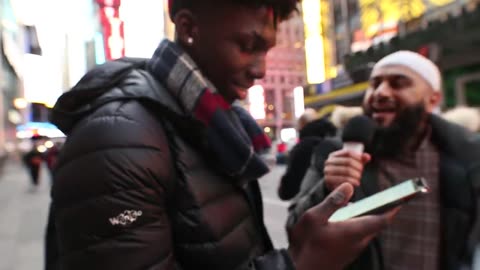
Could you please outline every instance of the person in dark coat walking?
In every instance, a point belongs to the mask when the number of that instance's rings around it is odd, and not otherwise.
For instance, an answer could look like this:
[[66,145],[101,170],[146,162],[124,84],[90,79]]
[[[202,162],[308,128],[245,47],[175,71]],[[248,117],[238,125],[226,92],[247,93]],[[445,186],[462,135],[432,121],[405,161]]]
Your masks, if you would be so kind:
[[40,180],[40,174],[41,166],[43,162],[44,158],[44,153],[39,151],[38,147],[42,141],[42,137],[37,135],[33,135],[31,139],[32,145],[31,149],[23,155],[22,159],[24,164],[28,171],[32,185],[32,191],[39,186]]
[[[282,177],[278,189],[278,195],[283,200],[290,200],[297,194],[307,170],[310,166],[311,162],[312,153],[314,149],[319,143],[323,141],[325,137],[335,136],[337,131],[335,126],[327,119],[323,118],[319,119],[312,119],[299,128],[299,142],[293,147],[288,156],[288,162],[286,171]],[[300,117],[299,122],[302,122],[302,117]]]

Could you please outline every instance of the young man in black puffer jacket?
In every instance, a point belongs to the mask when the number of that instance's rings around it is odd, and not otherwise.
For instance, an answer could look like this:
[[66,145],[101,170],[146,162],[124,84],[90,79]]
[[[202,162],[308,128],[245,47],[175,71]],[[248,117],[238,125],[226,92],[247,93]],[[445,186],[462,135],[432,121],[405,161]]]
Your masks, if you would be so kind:
[[292,233],[293,242],[288,249],[274,249],[264,225],[261,193],[256,179],[269,171],[259,154],[269,146],[269,141],[250,115],[241,108],[232,105],[236,99],[246,99],[248,87],[265,74],[265,54],[274,45],[278,23],[288,18],[298,4],[296,0],[205,1],[191,0],[172,0],[169,14],[176,26],[176,42],[163,41],[150,59],[109,62],[89,72],[73,89],[62,96],[53,109],[52,121],[69,136],[59,156],[54,176],[47,254],[49,269],[129,269],[210,269],[340,269],[354,258],[391,219],[394,213],[357,219],[333,225],[327,222],[329,216],[348,201],[353,191],[352,185],[345,184],[334,191],[329,200],[307,212]]

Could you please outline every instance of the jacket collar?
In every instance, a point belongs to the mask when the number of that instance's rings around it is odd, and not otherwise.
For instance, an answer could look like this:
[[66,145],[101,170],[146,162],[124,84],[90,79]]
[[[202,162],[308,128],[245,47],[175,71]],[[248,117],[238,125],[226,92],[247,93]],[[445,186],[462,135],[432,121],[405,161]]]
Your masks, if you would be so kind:
[[432,134],[432,142],[439,148],[440,152],[450,157],[451,158],[459,161],[467,166],[471,166],[475,162],[480,162],[480,135],[470,132],[459,125],[448,122],[440,117],[433,114],[431,118]]
[[[449,122],[436,115],[431,115],[431,139],[440,152],[440,181],[442,186],[447,188],[442,190],[456,190],[460,186],[470,187],[470,183],[460,183],[458,181],[467,180],[465,170],[480,163],[480,136],[472,133],[457,125]],[[371,195],[379,191],[378,182],[378,165],[373,161],[365,167],[361,182],[362,186],[356,190],[359,195],[355,196],[361,198]]]

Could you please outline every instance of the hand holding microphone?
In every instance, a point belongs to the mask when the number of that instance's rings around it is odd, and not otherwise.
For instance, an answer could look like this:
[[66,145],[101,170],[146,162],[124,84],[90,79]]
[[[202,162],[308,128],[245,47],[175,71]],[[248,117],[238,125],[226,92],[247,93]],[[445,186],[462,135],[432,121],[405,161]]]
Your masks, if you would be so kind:
[[346,182],[351,184],[354,186],[359,186],[361,177],[363,172],[364,165],[368,163],[372,157],[368,154],[364,153],[365,147],[371,144],[375,130],[375,124],[371,119],[364,115],[360,115],[353,118],[347,123],[344,129],[342,137],[343,143],[343,149],[335,152],[331,153],[325,163],[324,169],[325,183],[327,188],[331,191]]

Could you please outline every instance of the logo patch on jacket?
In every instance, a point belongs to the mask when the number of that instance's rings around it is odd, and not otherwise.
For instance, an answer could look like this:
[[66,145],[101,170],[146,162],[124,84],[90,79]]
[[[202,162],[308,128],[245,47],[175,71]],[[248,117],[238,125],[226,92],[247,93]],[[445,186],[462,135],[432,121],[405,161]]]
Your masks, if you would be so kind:
[[119,225],[124,226],[132,224],[134,222],[143,214],[141,210],[125,210],[124,212],[119,215],[115,217],[109,218],[110,223],[114,226]]

